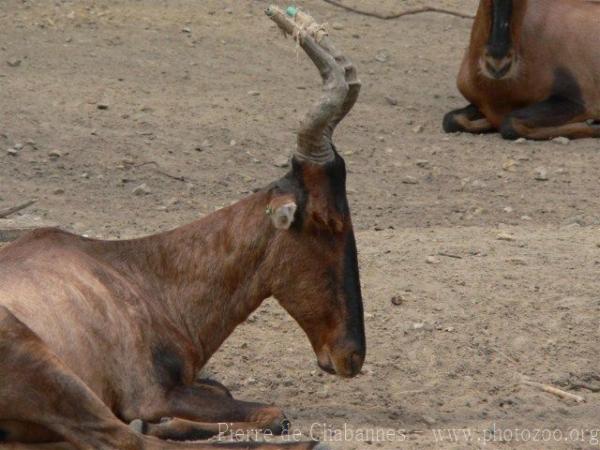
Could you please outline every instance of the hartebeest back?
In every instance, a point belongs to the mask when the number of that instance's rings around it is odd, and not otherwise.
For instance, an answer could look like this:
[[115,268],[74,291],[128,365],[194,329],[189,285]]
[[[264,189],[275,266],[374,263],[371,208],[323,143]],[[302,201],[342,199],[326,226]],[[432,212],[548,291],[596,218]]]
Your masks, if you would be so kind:
[[[331,142],[334,129],[355,104],[360,87],[353,65],[334,48],[322,28],[305,14],[271,8],[267,14],[287,33],[293,34],[318,68],[324,81],[324,95],[302,122],[291,171],[280,180],[245,199],[193,223],[166,233],[129,241],[101,241],[88,239],[54,229],[41,229],[0,250],[0,441],[34,442],[66,440],[78,449],[199,449],[239,447],[231,445],[169,443],[156,439],[187,440],[209,437],[219,431],[219,423],[228,423],[229,429],[268,429],[280,433],[290,426],[280,408],[234,400],[227,389],[215,381],[197,379],[199,371],[239,323],[243,322],[268,296],[275,296],[307,334],[322,370],[345,377],[358,375],[365,357],[365,335],[356,246],[345,189],[346,166]],[[252,448],[316,449],[316,442],[279,445],[247,444]]]
[[470,103],[467,107],[450,112],[444,118],[444,129],[448,132],[463,131],[481,133],[499,130],[504,138],[515,139],[522,137],[532,139],[547,139],[559,136],[574,138],[600,136],[600,3],[582,0],[481,0],[472,31],[470,44],[462,63],[458,79],[459,90]]

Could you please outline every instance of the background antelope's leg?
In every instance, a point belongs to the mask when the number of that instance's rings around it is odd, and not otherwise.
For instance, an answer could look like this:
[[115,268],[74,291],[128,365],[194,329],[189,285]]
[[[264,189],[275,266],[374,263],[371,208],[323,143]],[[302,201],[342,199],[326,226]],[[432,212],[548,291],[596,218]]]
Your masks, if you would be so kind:
[[0,387],[0,419],[33,422],[45,427],[63,437],[78,449],[86,450],[111,449],[142,449],[142,437],[136,434],[114,416],[108,407],[74,374],[57,358],[44,342],[5,308],[0,305]]
[[517,123],[511,124],[511,128],[517,132],[517,137],[512,134],[508,137],[504,137],[508,139],[513,139],[520,137],[535,140],[546,140],[561,136],[574,139],[581,138],[587,138],[600,137],[600,125],[594,124],[590,124],[586,122],[577,122],[553,127],[530,128],[524,125]]
[[514,111],[506,117],[500,129],[502,136],[506,139],[516,139],[522,137],[530,139],[549,139],[560,136],[572,138],[600,137],[600,125],[596,123],[586,123],[585,107],[581,103],[556,96],[552,96],[546,100],[527,107]]
[[480,110],[474,104],[470,104],[466,107],[454,110],[446,114],[443,120],[443,128],[445,132],[450,133],[458,132],[485,133],[494,131],[494,128]]

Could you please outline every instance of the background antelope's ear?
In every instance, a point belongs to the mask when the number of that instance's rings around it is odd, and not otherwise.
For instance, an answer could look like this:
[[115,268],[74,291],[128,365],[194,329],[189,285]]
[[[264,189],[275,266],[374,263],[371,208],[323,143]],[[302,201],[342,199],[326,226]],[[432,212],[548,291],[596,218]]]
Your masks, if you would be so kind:
[[273,209],[271,215],[271,219],[274,226],[278,229],[282,229],[286,230],[290,228],[294,220],[294,216],[297,209],[297,206],[295,202],[289,202],[284,204]]

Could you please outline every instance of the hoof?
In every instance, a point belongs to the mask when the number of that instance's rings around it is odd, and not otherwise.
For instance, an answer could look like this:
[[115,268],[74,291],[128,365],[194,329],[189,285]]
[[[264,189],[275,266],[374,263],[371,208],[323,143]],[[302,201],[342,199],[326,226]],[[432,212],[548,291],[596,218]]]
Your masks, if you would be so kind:
[[499,130],[502,137],[507,140],[516,140],[522,137],[517,131],[514,126],[512,118],[508,117],[503,121]]
[[451,133],[464,132],[465,128],[456,121],[456,117],[457,113],[455,111],[451,111],[444,116],[442,126],[443,130],[447,133]]
[[275,435],[281,435],[289,432],[291,425],[290,421],[284,416],[284,417],[271,424],[267,429]]
[[146,427],[144,422],[140,419],[135,419],[129,423],[129,425],[130,429],[131,429],[137,433],[142,434],[144,434]]

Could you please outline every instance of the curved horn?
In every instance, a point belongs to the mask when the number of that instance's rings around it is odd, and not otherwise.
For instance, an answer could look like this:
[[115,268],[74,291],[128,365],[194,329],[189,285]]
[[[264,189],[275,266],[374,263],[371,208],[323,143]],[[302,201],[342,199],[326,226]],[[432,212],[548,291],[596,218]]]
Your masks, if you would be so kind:
[[301,122],[298,134],[298,143],[295,157],[318,164],[324,164],[334,159],[332,140],[333,133],[336,127],[340,123],[353,107],[358,97],[361,85],[358,79],[356,70],[350,61],[339,51],[333,46],[322,26],[318,25],[312,17],[292,7],[285,12],[276,6],[271,6],[266,12],[285,34],[289,34],[293,36],[311,59],[319,71],[323,81],[323,94],[319,100],[309,111]]

